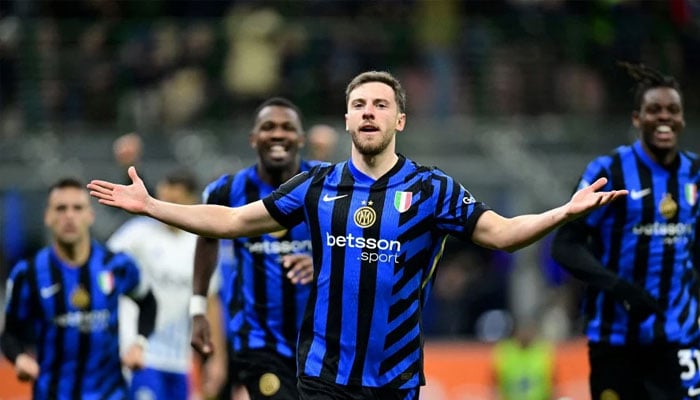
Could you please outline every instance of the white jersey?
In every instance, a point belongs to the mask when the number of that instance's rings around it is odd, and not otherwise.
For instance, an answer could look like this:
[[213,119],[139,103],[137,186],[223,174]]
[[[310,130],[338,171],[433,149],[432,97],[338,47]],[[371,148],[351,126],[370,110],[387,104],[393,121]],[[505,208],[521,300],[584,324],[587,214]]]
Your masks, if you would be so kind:
[[[155,331],[149,338],[145,356],[146,367],[169,372],[189,373],[191,362],[190,337],[191,329],[188,305],[192,290],[193,262],[197,236],[190,233],[172,228],[153,219],[145,217],[137,217],[128,221],[114,233],[107,243],[108,247],[114,251],[123,251],[133,256],[142,271],[143,277],[150,283],[157,301],[157,315]],[[119,310],[121,348],[126,349],[134,340],[137,333],[137,325],[138,307],[128,299],[121,299]]]

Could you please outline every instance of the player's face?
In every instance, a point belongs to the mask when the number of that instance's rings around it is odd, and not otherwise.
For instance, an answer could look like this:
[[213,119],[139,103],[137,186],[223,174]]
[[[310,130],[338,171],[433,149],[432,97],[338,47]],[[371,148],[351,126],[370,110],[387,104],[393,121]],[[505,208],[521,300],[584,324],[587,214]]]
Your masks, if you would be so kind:
[[642,142],[652,154],[663,154],[676,151],[678,147],[678,139],[685,126],[683,110],[680,94],[675,89],[662,87],[648,90],[644,95],[639,112],[633,112],[633,125],[640,130]]
[[88,193],[82,189],[71,187],[54,189],[49,195],[48,202],[44,218],[45,226],[50,230],[55,241],[64,245],[73,245],[85,240],[89,240],[89,230],[94,221],[94,213],[91,206]]
[[304,141],[300,118],[294,110],[283,106],[269,106],[264,108],[259,112],[255,126],[250,136],[251,146],[257,150],[261,162],[266,170],[286,169],[295,164],[300,149],[303,145]]
[[[399,113],[393,89],[386,84],[379,82],[369,82],[356,87],[350,92],[346,116],[346,128],[350,134],[355,148],[363,155],[373,156],[382,153],[394,143],[396,131],[403,131],[405,123],[405,114]],[[390,150],[393,151],[393,145]]]

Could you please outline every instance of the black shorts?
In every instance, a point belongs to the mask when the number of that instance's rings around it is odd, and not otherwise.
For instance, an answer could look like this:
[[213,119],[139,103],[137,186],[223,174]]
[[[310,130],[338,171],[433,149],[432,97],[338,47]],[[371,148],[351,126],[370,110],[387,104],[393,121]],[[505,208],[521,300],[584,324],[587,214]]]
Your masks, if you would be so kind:
[[682,369],[678,359],[679,346],[670,344],[634,345],[616,346],[598,343],[589,343],[589,358],[591,370],[590,379],[591,398],[595,399],[674,400],[684,400],[687,391],[683,386],[681,378]]
[[246,387],[251,400],[298,400],[296,369],[296,363],[294,358],[288,358],[267,350],[256,350],[233,354],[229,360],[229,378],[233,386],[242,385]]
[[298,380],[299,399],[302,400],[418,400],[420,388],[418,387],[410,389],[384,388],[380,388],[356,386],[349,386],[330,383],[315,377],[301,376]]

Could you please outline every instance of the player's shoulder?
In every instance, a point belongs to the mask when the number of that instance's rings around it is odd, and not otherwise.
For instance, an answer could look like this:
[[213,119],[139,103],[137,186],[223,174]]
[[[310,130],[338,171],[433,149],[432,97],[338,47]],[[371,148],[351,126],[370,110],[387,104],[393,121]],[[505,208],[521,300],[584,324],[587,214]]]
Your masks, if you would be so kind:
[[700,155],[692,151],[687,150],[683,150],[679,152],[680,156],[689,160],[689,162],[696,166],[700,165]]
[[616,147],[606,153],[595,156],[588,164],[588,169],[594,168],[592,169],[608,168],[617,160],[623,159],[629,157],[635,157],[635,154],[633,145],[625,144]]
[[137,265],[137,263],[133,256],[122,250],[112,250],[105,244],[93,239],[91,246],[91,252],[95,253],[94,255],[100,258],[104,267],[115,269],[124,268]]
[[245,175],[250,171],[252,167],[246,167],[234,173],[225,173],[221,175],[215,179],[209,182],[206,186],[205,191],[210,192],[223,187],[230,186],[233,181],[236,177]]
[[11,277],[16,275],[25,274],[31,269],[36,267],[37,264],[46,264],[48,261],[52,250],[50,246],[46,246],[41,248],[34,253],[30,256],[20,260],[11,268],[10,273]]
[[439,167],[434,165],[424,165],[416,161],[412,160],[408,158],[405,158],[405,163],[408,174],[420,177],[424,179],[446,179],[444,178],[452,179],[452,177],[447,173]]
[[342,165],[345,163],[332,163],[314,160],[302,160],[301,165],[301,172],[291,179],[289,180],[302,180],[311,179],[312,181],[316,181],[320,179],[324,179],[337,170],[342,170]]

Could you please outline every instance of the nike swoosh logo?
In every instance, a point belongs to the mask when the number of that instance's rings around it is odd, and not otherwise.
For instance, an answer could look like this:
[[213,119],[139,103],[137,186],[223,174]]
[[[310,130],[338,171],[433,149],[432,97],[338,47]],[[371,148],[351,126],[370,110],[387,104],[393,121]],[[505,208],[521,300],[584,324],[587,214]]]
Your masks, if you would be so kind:
[[646,196],[651,193],[651,189],[650,188],[646,188],[638,191],[634,190],[633,189],[630,193],[630,198],[633,200],[638,200]]
[[329,196],[326,193],[322,199],[324,202],[328,202],[343,198],[348,196],[347,194],[335,196]]
[[692,387],[688,389],[688,394],[690,397],[694,397],[695,396],[700,395],[700,388],[696,387]]
[[46,287],[40,289],[40,294],[42,298],[47,299],[51,297],[57,293],[60,289],[60,284],[57,283],[50,286]]

